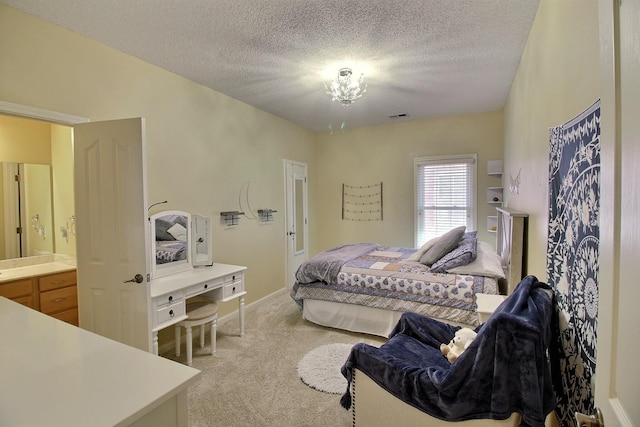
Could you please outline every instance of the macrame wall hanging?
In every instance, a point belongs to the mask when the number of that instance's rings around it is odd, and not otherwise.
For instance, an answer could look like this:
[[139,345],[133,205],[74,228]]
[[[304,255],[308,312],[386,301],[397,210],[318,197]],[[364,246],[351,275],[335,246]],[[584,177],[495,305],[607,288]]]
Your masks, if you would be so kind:
[[354,186],[343,183],[342,194],[342,219],[353,221],[383,221],[383,182],[371,185],[363,186]]

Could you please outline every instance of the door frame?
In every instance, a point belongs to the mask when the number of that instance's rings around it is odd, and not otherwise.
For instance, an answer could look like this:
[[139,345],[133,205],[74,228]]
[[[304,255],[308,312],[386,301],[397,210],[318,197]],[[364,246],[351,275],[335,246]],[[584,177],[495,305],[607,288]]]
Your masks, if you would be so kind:
[[[35,107],[12,103],[0,100],[0,114],[10,115],[28,119],[44,121],[67,126],[72,126],[76,124],[91,122],[88,118]],[[25,218],[22,218],[23,227],[27,227],[29,225]],[[25,243],[22,239],[23,250],[25,247]]]
[[49,110],[2,101],[0,99],[0,114],[8,114],[31,119],[42,120],[59,124],[72,126],[73,125],[91,121],[87,118]]
[[295,217],[291,219],[290,210],[290,202],[296,195],[289,193],[289,182],[290,177],[289,170],[289,166],[298,166],[304,169],[303,206],[303,214],[304,220],[303,229],[305,238],[304,243],[304,247],[302,255],[303,261],[308,259],[309,251],[308,203],[308,166],[306,163],[283,159],[284,192],[285,198],[284,203],[285,207],[284,222],[284,227],[285,243],[284,247],[285,255],[285,289],[291,289],[294,282],[294,277],[290,274],[294,256],[295,255],[291,249],[292,240],[289,235],[290,229],[290,224],[295,224]]
[[602,188],[600,204],[609,208],[601,209],[600,224],[600,283],[608,285],[599,287],[598,305],[597,364],[595,391],[595,405],[602,410],[607,425],[633,426],[633,422],[624,401],[620,399],[617,382],[621,376],[631,381],[638,381],[628,373],[621,374],[616,359],[621,351],[633,351],[622,349],[629,345],[625,338],[620,336],[618,312],[619,299],[625,297],[624,286],[628,286],[627,278],[622,277],[621,265],[622,247],[622,179],[622,150],[623,146],[621,118],[622,111],[621,104],[622,85],[621,74],[622,49],[620,11],[621,2],[617,0],[598,0],[598,13],[600,47],[601,95],[601,137]]

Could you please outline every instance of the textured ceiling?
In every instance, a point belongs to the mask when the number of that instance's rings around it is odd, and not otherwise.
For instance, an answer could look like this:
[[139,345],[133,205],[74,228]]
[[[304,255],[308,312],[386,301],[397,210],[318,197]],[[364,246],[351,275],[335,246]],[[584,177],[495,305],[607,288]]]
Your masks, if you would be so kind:
[[[497,110],[503,107],[538,6],[538,0],[406,0],[400,1],[342,0],[0,0],[0,2],[61,26],[173,72],[258,108],[315,131],[327,131],[441,116]],[[364,72],[369,91],[352,106],[344,107],[326,95],[323,83],[345,65]],[[409,114],[404,118],[388,118],[399,114]]]

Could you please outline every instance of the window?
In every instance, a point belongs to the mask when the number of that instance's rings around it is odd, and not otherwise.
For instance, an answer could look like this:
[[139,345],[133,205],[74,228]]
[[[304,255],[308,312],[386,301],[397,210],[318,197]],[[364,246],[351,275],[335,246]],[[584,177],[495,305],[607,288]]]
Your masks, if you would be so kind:
[[476,155],[466,155],[462,156],[432,157],[414,158],[416,223],[415,234],[415,247],[420,247],[427,241],[459,226],[466,226],[468,231],[475,230],[476,202],[475,192],[476,184]]

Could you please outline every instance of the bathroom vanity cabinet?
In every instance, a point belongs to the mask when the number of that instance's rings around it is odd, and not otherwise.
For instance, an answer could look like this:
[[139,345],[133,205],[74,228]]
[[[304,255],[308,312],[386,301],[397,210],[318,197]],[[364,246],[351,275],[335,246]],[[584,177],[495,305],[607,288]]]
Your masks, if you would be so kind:
[[74,267],[56,262],[4,270],[0,274],[0,295],[26,306],[76,326],[78,326],[78,307],[76,271]]

